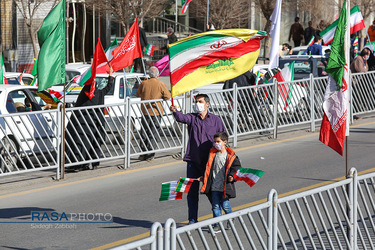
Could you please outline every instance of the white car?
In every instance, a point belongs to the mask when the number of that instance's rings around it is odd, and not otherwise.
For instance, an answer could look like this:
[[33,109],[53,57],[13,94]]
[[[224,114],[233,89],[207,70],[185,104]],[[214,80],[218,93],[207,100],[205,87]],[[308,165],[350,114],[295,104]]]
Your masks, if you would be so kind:
[[7,85],[0,85],[0,115],[17,114],[16,116],[10,116],[0,117],[0,139],[3,143],[0,143],[0,152],[4,160],[0,160],[0,168],[4,171],[6,171],[5,165],[11,170],[15,168],[15,163],[19,160],[21,155],[51,151],[54,149],[53,144],[56,143],[56,136],[57,131],[56,122],[56,117],[51,116],[51,114],[43,114],[39,113],[30,115],[25,104],[25,98],[30,99],[32,106],[32,111],[42,110],[42,107],[47,103],[53,103],[53,101],[47,92],[37,92],[37,87],[22,85]]
[[[79,84],[70,81],[75,77],[84,74],[90,69],[91,65],[89,64],[84,64],[76,63],[74,64],[66,64],[65,69],[65,79],[67,86],[67,92],[74,90],[75,91],[82,88]],[[51,89],[55,91],[62,92],[64,91],[64,84],[58,84],[51,87]]]
[[18,77],[22,74],[18,72],[4,72],[4,75],[8,81],[8,84],[13,85],[20,85],[18,84],[25,85],[31,85],[29,84],[33,81],[34,77],[33,75],[27,73],[23,73],[22,78],[20,83],[18,79]]
[[[294,55],[303,55],[304,51],[306,51],[308,47],[309,46],[297,46],[299,47],[292,48],[293,53],[291,54]],[[323,44],[322,49],[322,55],[324,56],[326,50],[331,48],[329,47],[331,46],[324,46]]]

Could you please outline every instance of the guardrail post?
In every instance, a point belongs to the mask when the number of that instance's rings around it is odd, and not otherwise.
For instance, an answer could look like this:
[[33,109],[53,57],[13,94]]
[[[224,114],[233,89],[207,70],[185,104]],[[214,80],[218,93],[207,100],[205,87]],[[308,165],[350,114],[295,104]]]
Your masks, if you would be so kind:
[[270,250],[277,249],[277,227],[278,227],[277,223],[278,217],[277,218],[278,212],[277,214],[278,204],[278,195],[276,190],[275,189],[271,189],[268,195],[268,201],[272,203],[268,210],[268,230],[267,245]]
[[315,97],[315,87],[313,74],[310,74],[310,107],[311,117],[311,132],[315,132],[315,101],[314,103]]
[[276,78],[273,79],[274,83],[274,108],[273,113],[274,117],[274,133],[273,138],[276,139],[277,139],[278,127],[278,82]]
[[357,188],[358,188],[357,171],[355,168],[351,168],[349,176],[352,180],[349,185],[349,200],[348,213],[350,224],[348,228],[349,228],[348,237],[349,235],[350,247],[352,249],[356,249],[357,247],[357,209],[358,205]]
[[56,154],[57,160],[57,164],[58,164],[57,168],[56,179],[60,181],[61,175],[64,176],[63,169],[62,165],[64,164],[63,161],[63,154],[62,150],[64,141],[62,139],[62,132],[64,129],[65,128],[63,122],[61,122],[65,119],[62,119],[63,112],[61,111],[62,109],[62,104],[59,103],[57,109],[56,117],[57,119],[57,135],[56,142],[57,156]]
[[151,244],[151,250],[163,250],[163,230],[162,225],[158,222],[154,222],[151,228],[150,236],[154,238],[153,244],[152,242]]
[[176,229],[176,225],[175,221],[171,218],[168,218],[164,226],[164,250],[175,250],[176,248],[176,235],[175,231]]
[[124,120],[126,128],[126,133],[124,133],[125,145],[125,152],[124,165],[124,169],[128,168],[130,165],[130,142],[131,144],[130,137],[131,120],[130,117],[130,97],[126,97],[125,108],[126,112],[125,113],[125,120]]
[[234,135],[233,142],[233,146],[234,148],[237,147],[237,143],[238,139],[237,137],[238,127],[238,92],[237,83],[234,83],[233,88],[233,95],[234,99],[233,104],[233,108],[234,112],[233,117],[234,115],[233,124],[233,131]]

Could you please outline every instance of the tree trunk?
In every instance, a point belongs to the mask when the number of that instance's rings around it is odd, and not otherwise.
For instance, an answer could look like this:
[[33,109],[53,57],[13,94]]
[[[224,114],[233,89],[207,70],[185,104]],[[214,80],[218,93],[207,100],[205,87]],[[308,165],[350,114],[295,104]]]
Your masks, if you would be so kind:
[[266,58],[268,57],[265,55],[269,55],[269,51],[268,50],[269,46],[269,42],[270,38],[269,33],[271,25],[271,22],[268,17],[267,20],[265,27],[264,26],[264,30],[267,32],[268,36],[266,38],[265,36],[264,43],[264,49],[263,54],[264,52],[263,57]]
[[38,56],[38,48],[37,44],[38,40],[37,42],[36,32],[34,31],[33,30],[31,25],[27,25],[28,27],[29,32],[32,43],[34,55],[34,58],[37,58]]

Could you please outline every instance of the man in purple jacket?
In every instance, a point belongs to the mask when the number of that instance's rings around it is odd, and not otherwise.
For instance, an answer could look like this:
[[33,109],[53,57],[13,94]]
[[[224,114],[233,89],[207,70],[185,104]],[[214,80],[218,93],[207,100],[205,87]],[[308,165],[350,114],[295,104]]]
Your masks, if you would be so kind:
[[[208,158],[210,148],[212,148],[215,133],[225,131],[225,129],[221,119],[217,116],[208,112],[209,102],[210,102],[209,97],[205,94],[198,94],[195,98],[195,103],[193,107],[195,112],[193,113],[183,114],[176,109],[176,107],[172,106],[170,108],[176,120],[176,121],[187,124],[189,137],[186,153],[183,160],[187,162],[187,178],[196,178],[203,176]],[[198,214],[199,188],[199,182],[195,180],[190,189],[187,197],[188,207],[188,214],[189,224],[197,222]]]

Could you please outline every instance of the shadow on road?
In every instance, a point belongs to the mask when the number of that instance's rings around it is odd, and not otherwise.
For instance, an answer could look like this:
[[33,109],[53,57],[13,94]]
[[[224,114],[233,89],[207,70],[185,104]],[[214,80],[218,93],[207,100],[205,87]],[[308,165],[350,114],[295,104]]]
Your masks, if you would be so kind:
[[31,213],[32,211],[45,212],[51,212],[56,210],[50,208],[30,207],[17,207],[15,208],[8,208],[0,209],[0,219],[6,219],[15,218],[24,220],[31,219]]
[[[113,217],[113,223],[120,224],[119,226],[115,226],[103,227],[101,228],[118,228],[135,227],[141,227],[149,229],[152,225],[154,222],[152,221],[140,220],[126,219],[118,217]],[[120,226],[121,225],[123,226]]]

